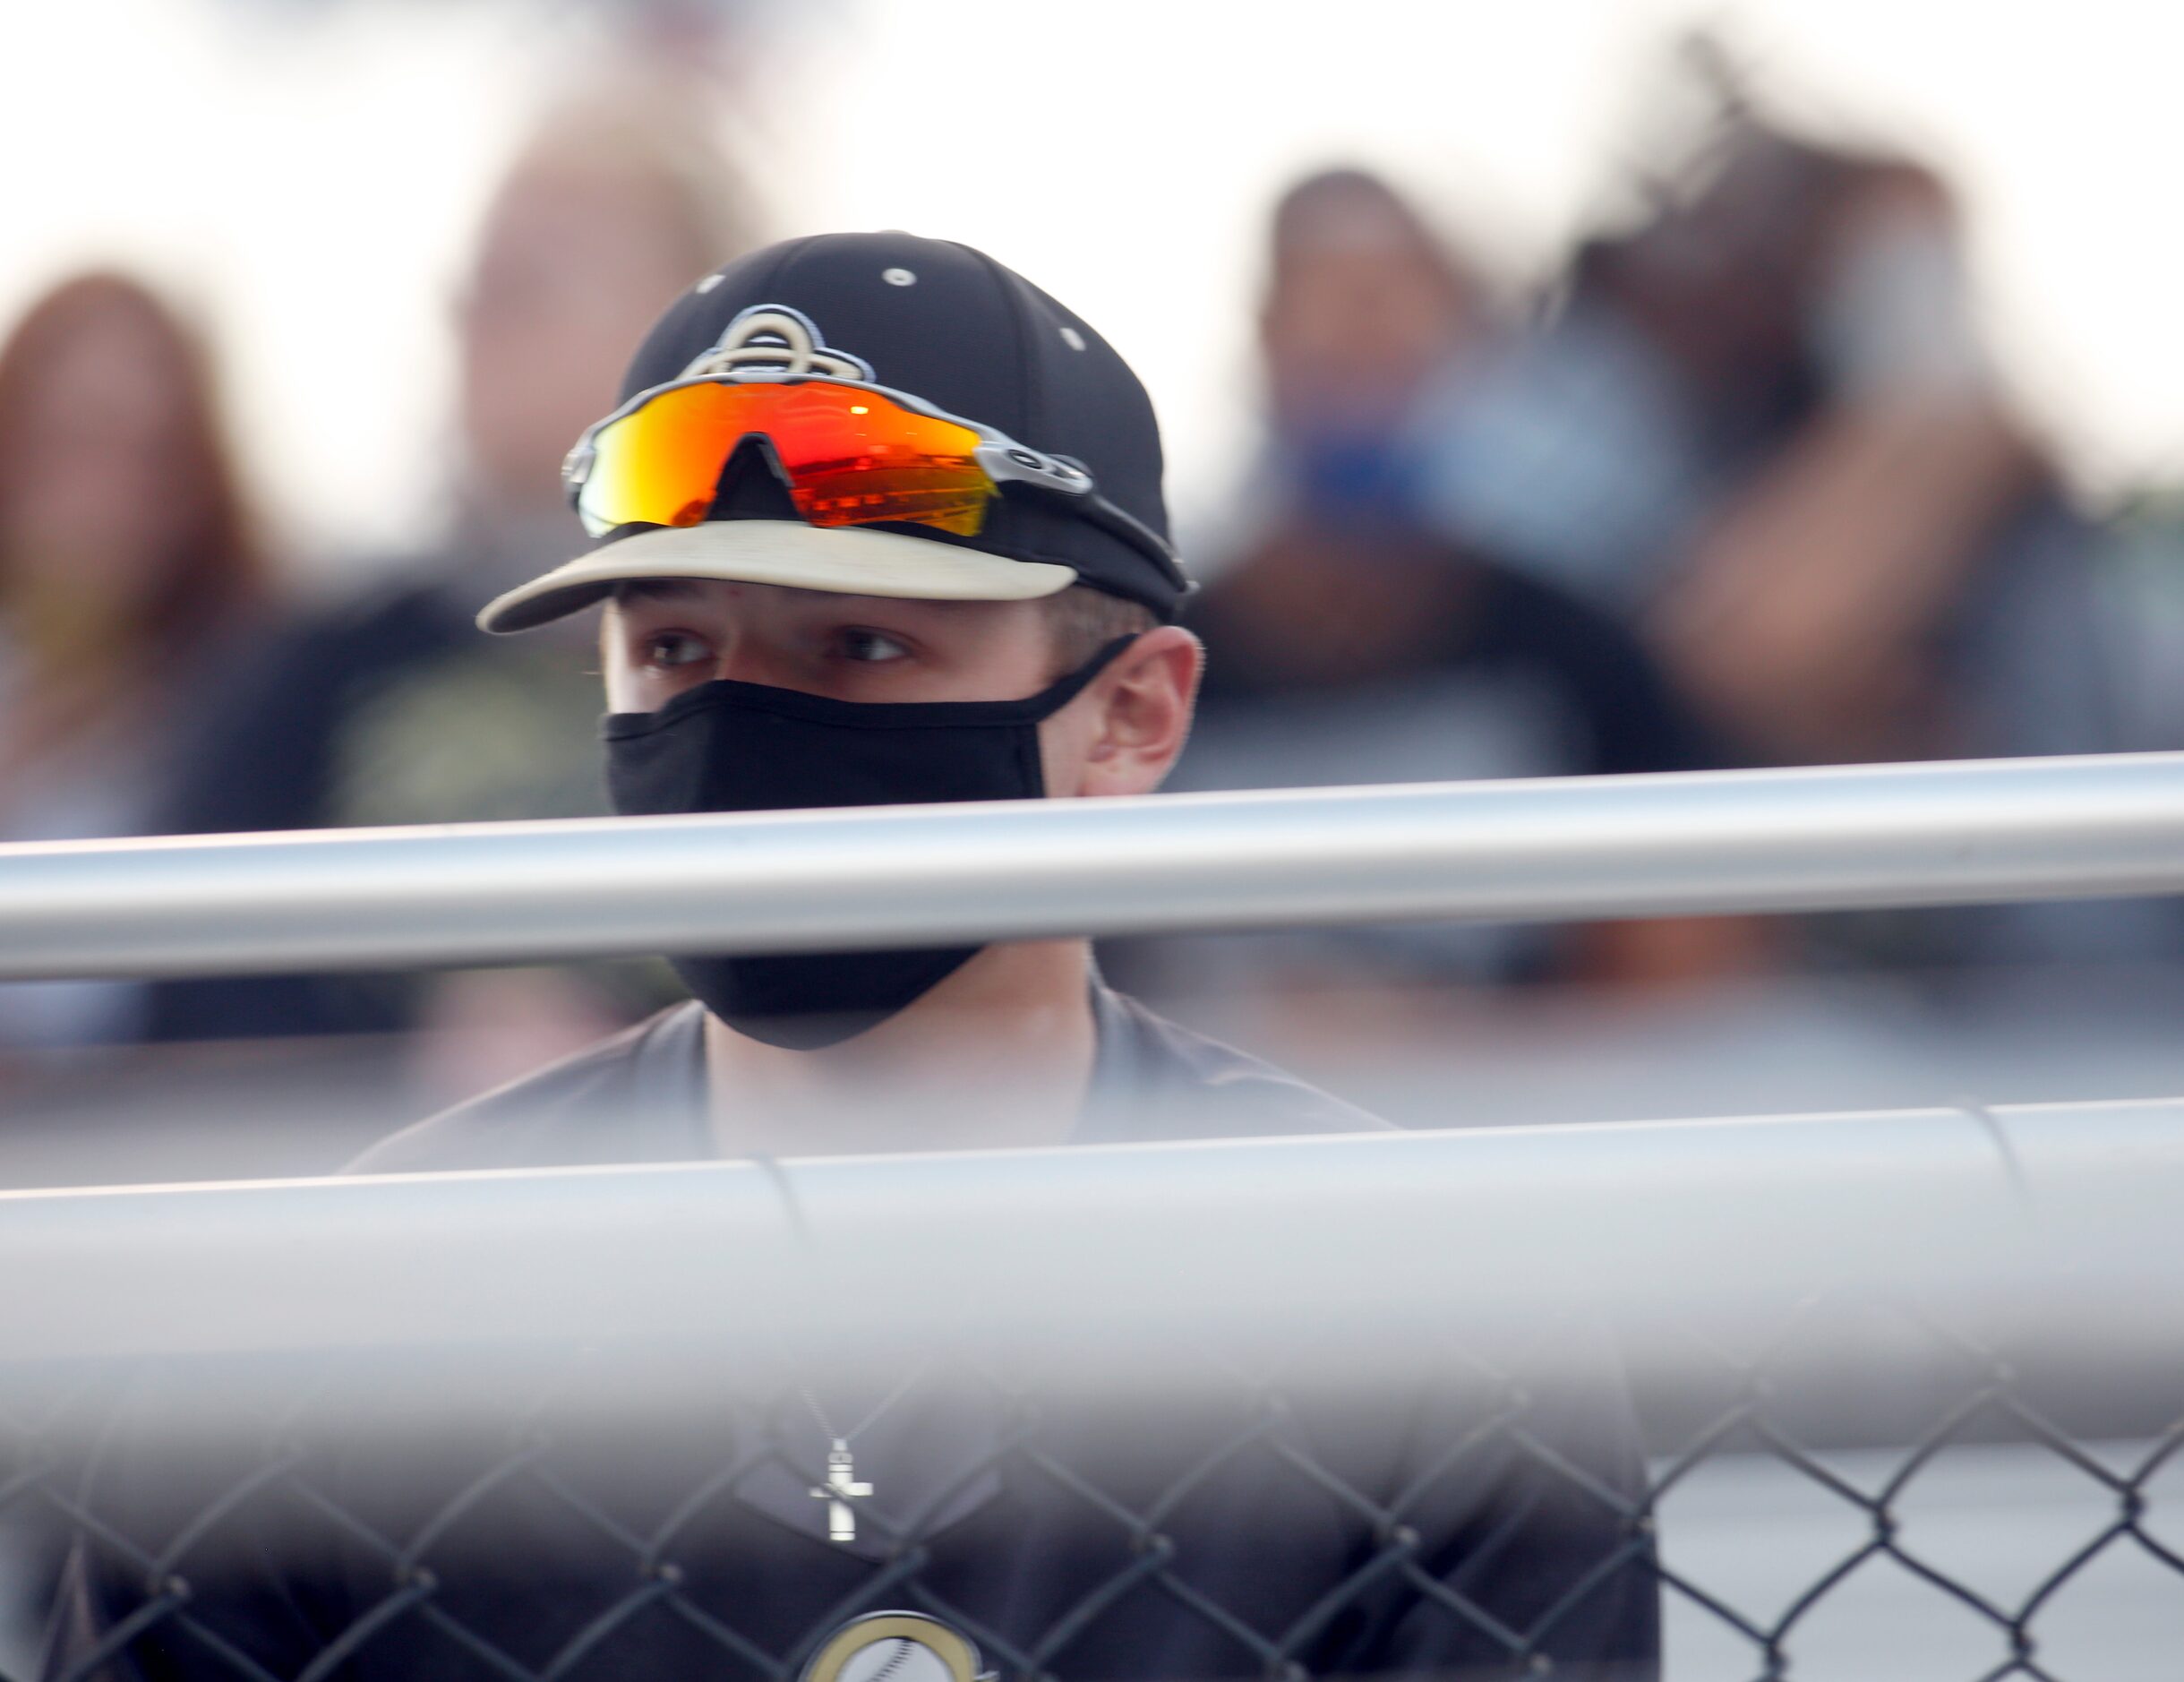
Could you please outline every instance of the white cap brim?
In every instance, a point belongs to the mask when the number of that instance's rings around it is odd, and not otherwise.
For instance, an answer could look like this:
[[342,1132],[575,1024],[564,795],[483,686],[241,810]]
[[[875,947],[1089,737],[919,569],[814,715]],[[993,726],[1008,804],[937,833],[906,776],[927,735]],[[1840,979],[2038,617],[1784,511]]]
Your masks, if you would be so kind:
[[610,595],[615,583],[638,579],[690,579],[758,583],[845,594],[936,600],[1006,601],[1033,599],[1055,594],[1076,581],[1075,569],[1058,563],[1019,561],[906,535],[857,528],[822,528],[794,521],[734,519],[639,532],[577,558],[494,599],[476,616],[479,628],[499,635],[528,630],[579,611]]

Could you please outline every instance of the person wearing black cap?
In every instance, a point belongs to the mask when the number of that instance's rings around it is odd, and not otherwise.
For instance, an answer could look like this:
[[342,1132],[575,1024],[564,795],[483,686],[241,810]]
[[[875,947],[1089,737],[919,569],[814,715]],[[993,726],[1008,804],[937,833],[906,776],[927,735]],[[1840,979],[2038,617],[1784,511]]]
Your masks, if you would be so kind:
[[[734,1475],[702,1503],[653,1463],[595,1484],[628,1534],[672,1531],[676,1574],[631,1591],[628,1562],[585,1509],[520,1478],[465,1473],[401,1521],[384,1513],[398,1467],[352,1465],[313,1484],[389,1534],[439,1537],[390,1579],[366,1533],[282,1489],[201,1525],[186,1619],[145,1609],[141,1566],[101,1550],[146,1521],[128,1500],[151,1455],[120,1455],[91,1480],[53,1669],[108,1653],[144,1678],[235,1673],[228,1654],[287,1677],[339,1650],[344,1677],[535,1674],[695,1677],[754,1648],[812,1677],[973,1675],[976,1643],[1016,1671],[1126,1679],[1298,1674],[1655,1676],[1659,1622],[1635,1431],[1619,1375],[1600,1362],[1598,1383],[1519,1403],[1475,1370],[1333,1402],[1300,1392],[1252,1431],[1314,1471],[1234,1452],[1235,1399],[1154,1423],[1058,1395],[1031,1421],[982,1385],[917,1373],[872,1396],[793,1385],[732,1421]],[[1191,588],[1166,543],[1158,429],[1142,385],[1092,328],[1013,272],[967,247],[894,234],[814,237],[766,249],[698,282],[645,340],[617,408],[572,451],[565,476],[595,548],[488,605],[480,623],[507,633],[602,604],[609,785],[618,811],[656,813],[1149,792],[1183,745],[1201,649],[1171,619]],[[695,998],[596,1049],[392,1137],[356,1165],[383,1171],[1369,1130],[1383,1124],[1261,1062],[1168,1024],[1101,984],[1082,940],[901,952],[676,958]],[[474,1474],[458,1527],[429,1516]],[[665,1436],[625,1428],[626,1450],[660,1453]],[[925,1611],[852,1621],[907,1599]]]
[[[878,235],[777,245],[703,279],[672,306],[637,353],[617,408],[573,450],[564,476],[595,547],[486,605],[482,628],[516,633],[602,603],[609,790],[617,812],[648,814],[1150,792],[1182,747],[1200,664],[1197,639],[1170,622],[1191,588],[1166,541],[1160,438],[1148,396],[1125,363],[1088,324],[1007,269],[959,245]],[[1199,1132],[1328,1131],[1380,1125],[1328,1096],[1181,1034],[1091,980],[1083,941],[898,952],[673,958],[694,999],[594,1051],[390,1139],[364,1160],[373,1170],[492,1159],[537,1162],[1140,1137]],[[591,1118],[603,1106],[641,1132],[614,1138]],[[1119,1094],[1142,1085],[1172,1098],[1165,1112]]]

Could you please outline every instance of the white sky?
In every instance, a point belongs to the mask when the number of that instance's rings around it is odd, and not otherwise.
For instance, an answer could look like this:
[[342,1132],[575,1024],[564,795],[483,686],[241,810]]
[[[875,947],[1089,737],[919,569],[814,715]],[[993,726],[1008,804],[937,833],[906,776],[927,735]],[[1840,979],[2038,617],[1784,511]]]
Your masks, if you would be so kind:
[[[2184,157],[2184,6],[2087,0],[2063,10],[1940,0],[1104,0],[1093,6],[953,0],[943,29],[927,0],[805,1],[766,78],[759,166],[778,232],[897,226],[983,245],[1098,322],[1152,386],[1169,439],[1171,496],[1186,512],[1213,499],[1246,446],[1253,397],[1248,339],[1261,222],[1272,196],[1295,171],[1341,159],[1387,168],[1512,274],[1538,270],[1601,202],[1637,129],[1641,80],[1678,24],[1719,19],[1782,103],[1838,127],[1913,142],[1954,173],[1969,207],[1983,304],[2003,365],[2086,483],[2102,493],[2184,471],[2184,229],[2174,172]],[[237,429],[258,484],[299,546],[316,554],[421,534],[438,515],[446,432],[446,304],[475,210],[528,112],[584,53],[582,30],[515,2],[350,4],[317,23],[205,0],[73,0],[12,8],[0,150],[9,161],[0,227],[0,314],[79,262],[118,258],[145,266],[208,309],[227,357]]]

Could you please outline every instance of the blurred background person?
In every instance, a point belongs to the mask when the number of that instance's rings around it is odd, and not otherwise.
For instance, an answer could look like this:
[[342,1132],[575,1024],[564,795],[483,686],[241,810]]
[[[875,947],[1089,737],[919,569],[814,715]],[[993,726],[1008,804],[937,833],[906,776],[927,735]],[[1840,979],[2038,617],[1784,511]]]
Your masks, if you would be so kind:
[[[459,356],[458,480],[447,537],[361,594],[303,618],[236,682],[167,815],[175,830],[201,832],[595,815],[604,810],[593,733],[597,684],[564,648],[481,637],[472,618],[485,599],[574,551],[581,532],[561,495],[559,464],[581,431],[611,407],[626,347],[687,282],[748,247],[753,221],[738,177],[709,138],[699,105],[636,81],[567,103],[537,128],[493,196],[457,313]],[[436,1103],[478,1089],[661,1002],[626,969],[492,973],[436,978],[372,975],[185,982],[156,990],[150,1030],[168,1039],[434,1032],[408,1050],[423,1057],[421,1102]]]
[[[1419,403],[1441,382],[1460,382],[1495,356],[1507,330],[1477,270],[1383,179],[1358,169],[1336,169],[1298,182],[1274,209],[1260,333],[1267,403],[1267,445],[1246,498],[1247,534],[1189,616],[1209,649],[1204,693],[1195,736],[1170,786],[1195,791],[1691,769],[1709,762],[1705,739],[1650,656],[1614,618],[1548,579],[1504,565],[1487,547],[1436,530],[1420,497],[1430,453],[1419,429]],[[1709,978],[1744,962],[1745,924],[1649,922],[1579,929],[1429,925],[1171,942],[1143,956],[1161,990],[1228,1014],[1221,1026],[1255,1043],[1294,1045],[1298,1034],[1432,1020],[1447,988],[1555,980],[1625,983]]]
[[[2107,539],[2070,505],[2057,466],[2005,397],[1977,340],[1955,199],[1940,176],[1913,159],[1798,140],[1759,117],[1703,43],[1685,57],[1719,105],[1704,142],[1658,185],[1634,226],[1581,245],[1542,325],[1481,379],[1443,381],[1419,411],[1425,501],[1437,527],[1583,593],[1638,631],[1732,755],[1751,764],[1834,763],[2099,751],[2122,745],[2100,645],[2099,579]],[[2120,956],[2147,949],[2148,920],[2128,908],[2062,905],[1873,915],[1807,923],[1823,960],[1927,965],[1984,958]]]
[[[1693,692],[1753,755],[1769,760],[1835,762],[2053,749],[2071,728],[2093,735],[2089,665],[2068,622],[2044,627],[2047,651],[2078,665],[2076,704],[2066,717],[2027,715],[2024,648],[1991,622],[1998,596],[2024,588],[2023,571],[2082,562],[2052,528],[2066,522],[2054,476],[1993,388],[1970,330],[1954,201],[1938,176],[1908,161],[1828,154],[1753,130],[1735,141],[1719,184],[1692,210],[1698,219],[1743,219],[1736,202],[1769,196],[1794,213],[1777,241],[1777,275],[1725,260],[1718,274],[1691,279],[1714,264],[1668,255],[1669,279],[1642,247],[1604,259],[1610,279],[1700,392],[1701,425],[1743,416],[1743,432],[1715,469],[1726,480],[1646,618],[1651,639]],[[1735,243],[1697,233],[1683,244]],[[1665,225],[1650,237],[1674,243],[1678,234]]]
[[[100,271],[67,280],[34,303],[0,349],[0,839],[13,842],[131,836],[156,831],[181,757],[220,672],[253,645],[265,609],[267,577],[220,423],[208,348],[176,308],[137,279]],[[48,1050],[128,1042],[144,1032],[149,996],[141,983],[88,982],[0,985],[0,1050]]]

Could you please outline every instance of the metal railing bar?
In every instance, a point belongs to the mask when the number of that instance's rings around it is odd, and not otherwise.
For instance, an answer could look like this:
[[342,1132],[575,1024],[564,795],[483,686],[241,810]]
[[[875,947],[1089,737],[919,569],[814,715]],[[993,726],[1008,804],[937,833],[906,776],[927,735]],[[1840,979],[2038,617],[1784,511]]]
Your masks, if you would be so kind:
[[[216,1351],[519,1344],[532,1339],[678,1337],[698,1326],[724,1348],[778,1349],[805,1326],[886,1365],[959,1336],[1057,1337],[1114,1367],[1133,1349],[1202,1347],[1207,1332],[1294,1339],[1306,1328],[1346,1364],[1434,1348],[1446,1336],[1523,1336],[1559,1315],[1612,1303],[1627,1321],[1682,1331],[1717,1309],[1786,1300],[1813,1285],[1867,1283],[1967,1317],[2037,1325],[2119,1361],[2172,1350],[2184,1281],[2174,1211],[2184,1205],[2184,1102],[1997,1107],[2025,1183],[2004,1172],[1990,1143],[1952,1110],[928,1154],[644,1166],[0,1193],[0,1275],[38,1286],[0,1294],[0,1345],[11,1360]],[[809,1227],[788,1219],[777,1175],[790,1180]]]
[[1422,919],[1546,920],[1969,903],[2184,892],[2184,753],[1863,768],[1561,779],[642,820],[611,820],[0,846],[0,979],[184,974],[515,963],[668,952],[781,951]]

